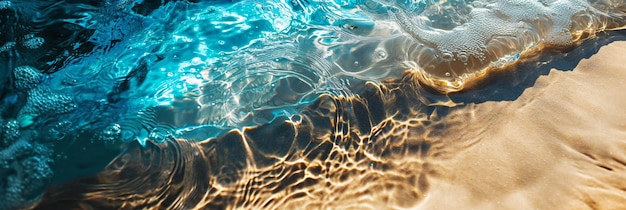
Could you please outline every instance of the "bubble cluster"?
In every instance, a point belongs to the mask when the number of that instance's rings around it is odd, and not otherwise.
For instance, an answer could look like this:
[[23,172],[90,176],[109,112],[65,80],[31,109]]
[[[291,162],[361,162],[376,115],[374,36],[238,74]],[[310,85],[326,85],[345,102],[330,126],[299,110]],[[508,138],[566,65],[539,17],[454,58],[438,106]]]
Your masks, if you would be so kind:
[[68,113],[76,109],[77,106],[74,102],[73,98],[65,95],[59,94],[47,89],[43,88],[36,88],[28,91],[28,97],[27,102],[23,108],[20,111],[18,115],[18,119],[32,119],[32,117],[47,116],[51,116],[61,114]]
[[20,128],[19,123],[15,120],[11,120],[7,122],[3,124],[2,124],[0,129],[2,132],[1,134],[2,140],[1,142],[3,146],[7,146],[13,144],[18,138],[20,134]]
[[103,130],[98,137],[99,140],[103,141],[112,142],[119,139],[121,135],[122,132],[121,127],[119,124],[115,124],[110,126],[109,126],[104,129]]
[[157,143],[162,143],[166,141],[167,139],[171,137],[171,133],[165,129],[161,128],[154,128],[150,133],[148,137],[148,138]]
[[[567,47],[602,30],[623,28],[626,22],[625,4],[616,2],[600,2],[581,0],[564,1],[476,0],[471,5],[461,1],[448,1],[440,3],[426,3],[421,10],[411,10],[404,5],[379,3],[388,7],[387,14],[393,23],[397,25],[415,43],[406,47],[409,52],[408,62],[415,62],[414,68],[422,74],[421,80],[443,92],[452,92],[462,90],[466,82],[483,75],[485,71],[495,68],[503,68],[516,62],[519,55],[534,49],[538,46]],[[454,77],[447,77],[447,72]]]
[[37,37],[32,34],[29,34],[24,37],[24,38],[22,45],[29,49],[36,49],[40,47],[44,44],[45,40],[41,37]]
[[21,139],[10,145],[4,147],[0,147],[0,209],[26,209],[28,205],[35,203],[39,198],[53,173],[50,165],[52,162],[51,156],[52,152],[49,148],[39,143],[24,140],[34,138],[33,133],[27,134],[25,138]]
[[25,90],[34,88],[35,87],[42,82],[43,78],[43,76],[40,71],[32,67],[28,66],[19,66],[14,69],[13,73],[15,80],[14,84],[17,89]]
[[[42,157],[34,156],[35,157],[30,157],[20,162],[21,166],[24,170],[22,172],[25,176],[26,174],[30,177],[26,181],[28,185],[37,185],[41,188],[43,185],[42,181],[52,176],[52,171],[49,165],[52,162],[50,158],[46,157]],[[36,152],[39,153],[46,152],[48,149],[40,145],[34,147],[42,151]],[[37,194],[37,191],[33,191],[29,193]]]
[[0,53],[9,51],[9,50],[13,49],[16,44],[15,42],[8,42],[6,43],[1,46],[0,47]]

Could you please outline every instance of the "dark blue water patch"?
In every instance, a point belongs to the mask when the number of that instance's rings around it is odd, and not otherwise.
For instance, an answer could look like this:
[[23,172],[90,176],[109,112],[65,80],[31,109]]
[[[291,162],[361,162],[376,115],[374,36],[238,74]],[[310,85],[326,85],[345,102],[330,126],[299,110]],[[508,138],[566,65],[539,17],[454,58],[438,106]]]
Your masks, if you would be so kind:
[[124,144],[120,144],[119,142],[96,141],[92,140],[93,133],[85,132],[80,133],[74,133],[69,135],[75,135],[76,140],[71,142],[60,140],[52,142],[54,145],[55,154],[53,156],[54,164],[52,164],[52,168],[54,175],[49,183],[53,184],[65,183],[70,180],[82,177],[90,176],[102,170],[105,166],[109,164],[111,160],[121,153],[125,148]]

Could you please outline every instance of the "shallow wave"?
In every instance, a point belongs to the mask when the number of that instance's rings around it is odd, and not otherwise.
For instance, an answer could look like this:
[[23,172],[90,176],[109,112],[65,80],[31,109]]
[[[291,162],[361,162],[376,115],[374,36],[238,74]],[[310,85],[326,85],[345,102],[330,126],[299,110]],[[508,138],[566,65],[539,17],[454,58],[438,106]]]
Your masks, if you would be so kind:
[[[590,60],[583,61],[571,72],[555,70],[537,80],[537,84],[515,101],[496,101],[459,107],[431,109],[412,102],[419,96],[407,82],[390,82],[380,85],[369,84],[359,97],[350,98],[323,96],[302,111],[298,118],[281,118],[263,125],[232,131],[219,137],[197,142],[179,139],[142,146],[135,142],[96,176],[80,179],[49,189],[39,209],[78,208],[118,209],[124,207],[158,209],[343,209],[347,208],[370,209],[428,209],[441,207],[483,209],[622,209],[626,203],[624,172],[626,168],[626,146],[622,108],[626,103],[619,89],[605,90],[605,83],[615,84],[626,76],[620,67],[623,54],[616,53],[626,49],[626,41],[604,47]],[[583,87],[586,91],[571,93],[570,89]],[[125,196],[130,190],[135,196]]]
[[[424,179],[442,174],[429,161],[445,159],[446,150],[452,153],[474,142],[461,142],[450,147],[447,140],[433,141],[447,125],[431,121],[449,107],[459,105],[443,94],[465,90],[496,70],[513,66],[526,56],[542,53],[543,49],[572,47],[602,31],[621,29],[626,26],[626,4],[622,1],[563,1],[553,0],[527,1],[510,0],[502,1],[402,1],[398,0],[328,1],[167,1],[113,0],[100,2],[60,1],[30,3],[0,0],[1,21],[0,58],[7,65],[0,78],[10,85],[2,86],[2,136],[0,160],[5,181],[0,183],[8,207],[27,207],[36,203],[39,190],[50,176],[51,155],[48,150],[52,145],[79,144],[85,141],[134,144],[127,151],[158,164],[163,160],[174,165],[170,172],[182,170],[181,161],[194,161],[200,153],[187,154],[195,147],[206,150],[206,156],[219,156],[218,160],[210,159],[216,177],[209,188],[213,205],[220,206],[243,197],[241,207],[263,205],[246,203],[250,193],[259,193],[255,179],[264,176],[273,190],[293,189],[279,183],[286,180],[294,186],[313,185],[317,181],[302,177],[301,173],[316,173],[319,168],[332,172],[340,190],[346,182],[345,174],[363,173],[362,180],[376,179],[381,172],[393,175],[412,173],[411,184],[393,183],[411,198],[411,202],[397,204],[402,207],[418,204],[430,186]],[[123,167],[129,156],[121,156],[108,168],[120,173],[141,174],[136,165]],[[420,156],[393,166],[380,164],[383,159],[403,157],[408,154]],[[32,187],[1,185],[9,180],[34,179]],[[171,208],[181,208],[180,197],[162,197]],[[109,205],[152,205],[151,201],[122,201]],[[249,187],[222,194],[211,191],[217,189],[232,190],[233,182]],[[119,187],[83,189],[116,192]],[[309,163],[326,165],[311,168],[312,172],[302,169]],[[288,199],[263,191],[269,199]],[[149,178],[125,180],[139,185]],[[24,145],[41,148],[34,152],[23,149]],[[273,149],[261,142],[270,142],[281,148]],[[165,190],[168,183],[153,183]],[[184,148],[168,151],[168,146]],[[333,166],[338,158],[343,165]],[[226,141],[242,143],[231,146]],[[424,138],[408,139],[410,135]],[[394,199],[382,196],[376,199]]]
[[[239,128],[267,122],[276,117],[293,115],[321,94],[350,96],[366,82],[378,82],[390,78],[399,78],[408,70],[414,72],[419,82],[442,92],[456,92],[485,76],[492,69],[500,69],[512,64],[521,57],[547,46],[556,47],[571,46],[601,30],[622,28],[624,24],[623,2],[551,1],[524,2],[512,1],[427,1],[412,3],[401,1],[366,1],[362,2],[340,1],[272,2],[244,1],[231,4],[212,2],[170,2],[148,11],[138,12],[141,4],[132,0],[108,3],[94,11],[92,6],[75,18],[66,21],[94,31],[88,41],[95,46],[86,56],[72,59],[51,79],[52,85],[74,94],[78,104],[93,104],[104,109],[76,112],[74,125],[89,127],[119,127],[127,134],[125,139],[147,140],[154,127],[148,124],[166,124],[168,136],[183,133],[193,127]],[[173,107],[185,110],[185,117],[167,116],[173,120],[166,122],[153,118],[134,118],[136,114],[155,107]],[[108,120],[84,113],[95,112],[113,113]]]
[[[303,21],[307,18],[291,5],[283,2],[268,3],[254,2],[244,2],[232,4],[217,4],[209,1],[200,3],[174,2],[163,5],[145,16],[129,11],[133,4],[125,6],[113,5],[90,15],[90,19],[82,26],[96,30],[89,40],[96,45],[88,56],[74,60],[59,71],[53,81],[55,85],[71,84],[67,91],[81,94],[78,103],[101,102],[100,106],[109,107],[106,112],[113,112],[119,115],[109,120],[82,118],[87,122],[99,121],[102,125],[118,123],[122,130],[128,130],[131,139],[146,140],[152,128],[141,121],[165,124],[154,118],[125,119],[145,110],[155,107],[172,107],[189,113],[185,119],[173,119],[173,127],[215,126],[222,127],[238,127],[266,122],[277,116],[296,114],[306,104],[322,93],[349,95],[349,90],[340,80],[332,77],[333,65],[319,56],[320,52],[311,45],[305,44],[313,38],[307,36],[301,37],[308,26]],[[168,133],[180,132],[171,128]]]
[[[360,6],[366,13],[376,14],[377,25],[384,25],[372,31],[399,30],[401,35],[388,37],[395,32],[382,33],[382,37],[375,34],[370,39],[376,39],[380,42],[396,42],[380,50],[403,52],[394,64],[404,64],[404,68],[420,72],[420,81],[443,92],[454,92],[463,90],[467,85],[483,77],[492,69],[500,69],[515,63],[519,58],[538,51],[544,47],[559,48],[572,46],[600,31],[622,29],[626,23],[625,5],[623,1],[527,1],[508,0],[504,1],[421,1],[413,3],[404,3],[404,1],[365,1],[365,4]],[[354,44],[357,48],[336,53],[340,54],[359,52],[361,40],[357,40]]]

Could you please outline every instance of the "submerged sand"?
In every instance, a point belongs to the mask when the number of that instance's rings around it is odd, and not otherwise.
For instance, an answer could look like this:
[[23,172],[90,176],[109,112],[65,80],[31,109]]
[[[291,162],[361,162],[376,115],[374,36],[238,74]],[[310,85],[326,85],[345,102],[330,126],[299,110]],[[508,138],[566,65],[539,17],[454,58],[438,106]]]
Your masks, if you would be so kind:
[[431,179],[431,190],[417,207],[421,209],[626,209],[626,82],[626,42],[620,41],[602,47],[597,54],[581,61],[573,71],[551,70],[548,76],[541,76],[533,87],[529,88],[515,101],[490,102],[472,105],[454,111],[443,120],[462,121],[462,126],[453,127],[442,137],[475,142],[451,159],[440,163],[451,175],[444,179]]

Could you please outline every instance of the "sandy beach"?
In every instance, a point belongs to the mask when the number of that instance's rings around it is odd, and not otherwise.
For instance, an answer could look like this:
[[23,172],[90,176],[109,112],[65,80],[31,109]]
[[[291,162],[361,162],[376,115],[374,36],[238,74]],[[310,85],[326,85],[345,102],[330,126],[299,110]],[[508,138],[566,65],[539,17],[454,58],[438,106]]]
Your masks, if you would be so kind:
[[470,138],[474,143],[452,159],[441,163],[451,174],[447,179],[433,179],[431,190],[417,209],[626,209],[626,108],[626,96],[624,84],[626,73],[623,62],[626,58],[626,42],[620,41],[602,47],[599,52],[588,59],[583,59],[573,71],[564,71],[552,69],[549,75],[540,77],[534,86],[529,88],[515,101],[492,102],[477,104],[453,111],[445,120],[463,120],[462,126],[451,128],[444,137],[466,141]]

